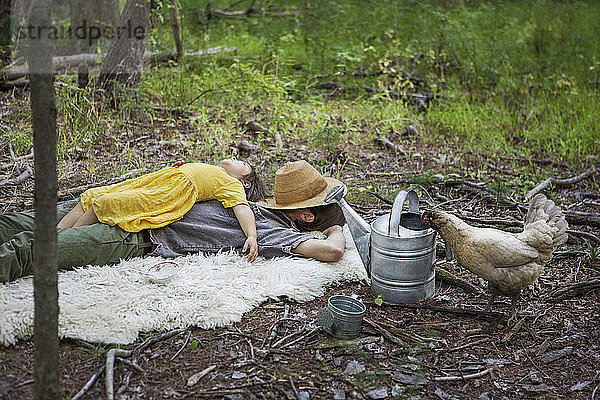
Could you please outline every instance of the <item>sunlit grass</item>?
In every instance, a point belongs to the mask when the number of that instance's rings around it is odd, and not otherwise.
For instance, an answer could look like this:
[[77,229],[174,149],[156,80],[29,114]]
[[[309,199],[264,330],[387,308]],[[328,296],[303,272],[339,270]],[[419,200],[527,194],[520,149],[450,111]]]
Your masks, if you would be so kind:
[[[63,159],[73,147],[88,149],[123,129],[144,130],[130,123],[128,116],[144,111],[152,121],[176,127],[185,117],[174,110],[192,110],[195,118],[190,123],[203,138],[200,154],[227,152],[228,140],[243,133],[243,124],[249,119],[259,120],[269,131],[331,152],[345,143],[369,147],[375,137],[384,134],[410,148],[401,135],[409,123],[416,126],[421,135],[411,139],[429,143],[451,142],[457,148],[485,153],[544,157],[584,164],[600,152],[599,112],[600,58],[600,2],[584,1],[564,3],[547,0],[503,1],[422,1],[366,2],[362,0],[313,1],[307,11],[304,0],[277,1],[277,8],[294,7],[297,12],[287,16],[270,17],[267,8],[264,16],[234,19],[205,18],[205,0],[181,0],[185,49],[193,51],[223,45],[237,48],[236,52],[197,58],[185,58],[183,63],[145,67],[139,97],[142,109],[135,105],[135,96],[121,105],[123,111],[114,112],[98,106],[90,90],[73,90],[73,78],[58,78],[66,84],[57,87],[59,155]],[[431,92],[438,96],[423,113],[413,110],[412,104],[390,99],[387,95],[367,93],[361,85],[402,93]],[[29,116],[13,116],[15,129],[2,128],[1,135],[19,152],[26,152],[32,143]],[[152,50],[174,49],[169,23],[166,19],[155,26],[149,46]],[[332,98],[316,84],[323,81],[337,82],[341,88]],[[210,7],[221,8],[230,5],[230,0],[213,0]],[[153,104],[167,108],[166,114],[155,112]],[[423,79],[420,83],[411,82],[408,77]],[[255,8],[268,3],[256,2]],[[177,134],[168,130],[162,135]]]

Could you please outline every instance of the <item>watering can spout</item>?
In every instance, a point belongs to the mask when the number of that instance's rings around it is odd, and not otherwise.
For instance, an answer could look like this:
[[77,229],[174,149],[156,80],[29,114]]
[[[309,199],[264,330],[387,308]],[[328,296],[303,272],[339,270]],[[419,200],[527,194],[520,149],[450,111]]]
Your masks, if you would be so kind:
[[370,261],[370,240],[371,226],[344,200],[345,185],[339,185],[332,189],[325,198],[325,203],[337,203],[341,208],[351,233],[354,242],[368,276],[370,277],[371,268]]

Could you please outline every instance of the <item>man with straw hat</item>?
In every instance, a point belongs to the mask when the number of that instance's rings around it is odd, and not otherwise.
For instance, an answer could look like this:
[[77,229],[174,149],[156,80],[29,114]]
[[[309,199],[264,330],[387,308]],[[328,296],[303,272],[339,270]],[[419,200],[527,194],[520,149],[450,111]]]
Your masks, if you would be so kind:
[[304,160],[300,160],[288,163],[279,169],[275,174],[274,196],[257,203],[266,208],[283,211],[285,215],[293,221],[303,230],[323,230],[335,225],[341,225],[345,223],[341,209],[337,205],[325,203],[325,198],[331,189],[342,184],[339,180],[329,177],[323,177],[317,170]]
[[[168,257],[200,252],[216,252],[233,248],[242,249],[246,237],[231,209],[226,209],[217,201],[197,202],[182,219],[164,227],[136,232],[127,232],[116,226],[111,226],[101,223],[79,227],[58,229],[57,248],[59,269],[71,269],[77,266],[110,264],[147,254]],[[284,256],[294,254],[327,262],[340,260],[344,252],[346,242],[341,227],[345,222],[341,210],[337,204],[325,204],[324,199],[331,188],[341,184],[338,180],[324,177],[304,160],[288,163],[277,171],[275,179],[274,197],[259,203],[248,202],[255,215],[258,236],[259,254],[266,257]],[[0,282],[6,282],[31,273],[33,230],[34,219],[31,212],[18,212],[0,215]],[[317,239],[303,231],[321,230],[326,235],[326,239]],[[58,210],[59,219],[68,212],[68,207]]]

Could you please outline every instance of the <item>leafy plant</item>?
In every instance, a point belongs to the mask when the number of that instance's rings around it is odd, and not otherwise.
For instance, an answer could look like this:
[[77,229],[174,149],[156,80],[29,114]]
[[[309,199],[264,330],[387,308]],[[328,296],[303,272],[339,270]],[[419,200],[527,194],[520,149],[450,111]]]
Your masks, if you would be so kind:
[[586,240],[587,254],[590,259],[591,264],[595,264],[599,258],[600,254],[600,246],[593,244]]
[[310,138],[310,142],[314,147],[319,148],[326,150],[330,154],[334,154],[337,146],[341,139],[341,133],[340,129],[334,126],[326,126],[324,127],[316,128],[311,134]]
[[90,347],[86,347],[84,351],[92,357],[96,358],[102,356],[106,351],[106,346],[99,344],[94,344]]
[[374,299],[374,303],[378,306],[382,306],[383,302],[383,298],[382,300],[381,295],[379,295]]

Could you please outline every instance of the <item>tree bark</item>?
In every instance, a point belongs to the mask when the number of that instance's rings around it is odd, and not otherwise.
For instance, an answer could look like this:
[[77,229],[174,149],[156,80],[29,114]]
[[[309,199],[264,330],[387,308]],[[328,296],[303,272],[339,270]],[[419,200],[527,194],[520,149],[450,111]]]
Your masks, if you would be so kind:
[[150,0],[127,0],[120,18],[119,25],[116,30],[100,72],[96,87],[104,90],[106,96],[114,106],[118,106],[121,89],[133,89],[138,87],[141,79],[141,71],[144,53],[146,49],[146,42],[151,33],[150,6]]
[[[99,32],[104,32],[107,27],[116,27],[119,20],[119,7],[118,0],[70,0],[71,29],[75,29],[85,27],[88,29],[99,29]],[[71,50],[74,53],[80,53],[95,52],[100,44],[99,37],[93,37],[97,35],[89,35],[88,39],[77,40]]]
[[181,31],[181,26],[179,14],[177,4],[177,0],[170,0],[171,2],[169,9],[170,13],[171,24],[173,32],[176,49],[177,58],[177,62],[180,63],[182,58],[183,52],[183,47]]
[[10,48],[11,42],[11,29],[10,22],[11,0],[0,0],[0,68],[10,63],[11,57],[11,52]]
[[[43,35],[39,38],[30,40],[28,56],[30,69],[31,91],[31,108],[34,137],[35,169],[35,222],[33,250],[34,298],[34,363],[33,367],[34,387],[34,399],[60,399],[59,376],[58,303],[56,241],[57,237],[56,222],[57,186],[56,159],[56,111],[54,99],[54,70],[52,62],[50,41]],[[28,23],[34,26],[50,26],[52,0],[37,0]]]

